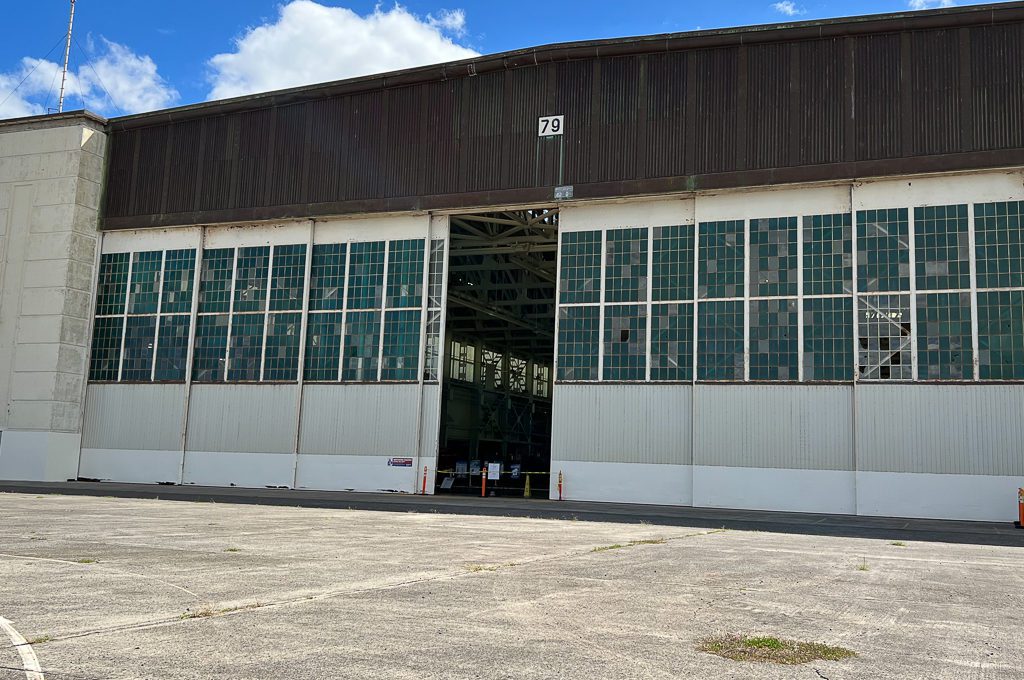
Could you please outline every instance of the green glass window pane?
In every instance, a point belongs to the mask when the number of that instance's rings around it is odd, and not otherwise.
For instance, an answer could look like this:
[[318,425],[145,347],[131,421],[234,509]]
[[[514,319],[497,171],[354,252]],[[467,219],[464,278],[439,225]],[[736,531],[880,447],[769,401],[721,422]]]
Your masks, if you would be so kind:
[[600,302],[601,252],[601,231],[582,231],[580,232],[566,232],[562,234],[560,262],[560,301],[564,304]]
[[266,311],[268,278],[270,259],[270,246],[265,246],[239,248],[236,269],[234,291],[234,312]]
[[638,302],[646,300],[647,282],[648,233],[646,228],[628,228],[626,229],[609,229],[606,236],[605,257],[605,302]]
[[271,280],[270,307],[271,311],[296,310],[302,309],[303,300],[306,257],[306,244],[287,245],[275,246],[273,256],[273,264]]
[[603,380],[612,381],[644,381],[646,376],[646,307],[641,305],[616,305],[605,307]]
[[391,381],[417,379],[419,345],[420,341],[420,310],[402,310],[400,311],[388,311],[385,316],[381,375],[381,379]]
[[278,313],[269,315],[267,332],[263,374],[263,381],[293,381],[297,379],[298,369],[301,318],[301,313]]
[[313,259],[311,265],[310,298],[309,306],[310,310],[343,310],[343,295],[345,275],[346,255],[346,244],[316,244],[313,248]]
[[163,253],[159,251],[134,253],[128,299],[128,314],[155,314],[158,310],[161,269]]
[[104,316],[120,314],[125,313],[125,308],[130,253],[113,253],[102,255],[100,263],[98,280],[96,316]]
[[424,255],[424,239],[391,240],[388,250],[388,277],[386,301],[386,307],[421,307],[422,301]]
[[807,216],[803,220],[804,294],[809,295],[818,295],[852,293],[852,261],[853,257],[852,220],[851,213]]
[[165,256],[161,306],[161,313],[187,313],[191,311],[194,282],[196,249],[168,250]]
[[96,381],[116,381],[118,377],[124,317],[111,317],[95,319],[90,357],[90,364],[89,379]]
[[690,381],[692,377],[693,351],[693,303],[652,305],[651,320],[651,381]]
[[922,380],[973,380],[973,360],[971,318],[971,296],[969,292],[956,293],[918,294],[917,299],[918,378]]
[[232,318],[227,379],[229,381],[258,381],[260,377],[260,368],[263,346],[264,314],[234,314]]
[[585,307],[564,307],[559,310],[558,345],[558,379],[569,381],[596,381],[598,377],[598,361],[600,334],[600,308],[595,305]]
[[740,300],[730,301],[701,302],[698,309],[697,348],[697,376],[699,380],[707,380],[740,381],[744,379],[744,302]]
[[186,315],[177,315],[173,316],[163,316],[160,320],[155,372],[155,380],[160,381],[183,381],[186,377],[190,318]]
[[849,381],[853,379],[853,302],[851,297],[804,299],[804,381]]
[[967,209],[966,205],[915,207],[915,248],[917,287],[922,290],[970,289],[970,250]]
[[124,354],[121,379],[125,381],[151,381],[152,373],[157,318],[153,315],[143,317],[128,317],[124,342]]
[[381,326],[381,312],[351,312],[347,314],[342,365],[342,379],[348,381],[376,381],[378,377],[378,355]]
[[441,343],[440,330],[441,310],[428,310],[428,316],[425,343],[425,381],[435,381],[439,379],[439,368],[441,353]]
[[436,239],[431,241],[431,248],[428,277],[428,307],[431,309],[440,309],[442,306],[444,263],[445,243],[443,239]]
[[749,376],[751,380],[768,380],[791,381],[798,380],[799,314],[799,305],[797,299],[772,299],[750,301],[750,367]]
[[757,219],[750,221],[750,268],[751,296],[795,296],[797,292],[798,249],[797,240],[797,218],[793,217]]
[[376,309],[381,307],[383,292],[383,286],[385,243],[381,242],[359,242],[351,244],[349,280],[348,285],[348,309]]
[[1024,286],[1024,202],[1002,202],[1004,203],[975,204],[975,228],[976,250],[977,284],[979,288],[1003,288]]
[[694,265],[694,225],[679,225],[675,226],[655,227],[653,233],[652,274],[652,301],[664,301],[692,300],[694,287],[693,269]]
[[912,357],[910,299],[908,295],[859,295],[858,300],[858,371],[861,380],[912,380]]
[[230,305],[231,286],[234,263],[234,249],[228,248],[204,249],[200,281],[199,302],[198,313],[221,313],[229,311]]
[[304,361],[304,379],[308,381],[338,381],[340,366],[342,327],[342,312],[325,313],[309,314],[306,341],[306,349]]
[[1024,380],[1024,291],[978,292],[978,321],[980,378],[984,380]]
[[227,347],[229,319],[228,315],[198,316],[195,337],[195,345],[193,358],[192,379],[197,382],[216,382],[224,380],[224,370]]
[[909,238],[909,214],[906,208],[895,209],[862,211],[857,212],[857,272],[858,288],[859,292],[909,291],[910,275]]
[[723,221],[700,223],[699,252],[698,293],[699,299],[744,297],[744,221]]

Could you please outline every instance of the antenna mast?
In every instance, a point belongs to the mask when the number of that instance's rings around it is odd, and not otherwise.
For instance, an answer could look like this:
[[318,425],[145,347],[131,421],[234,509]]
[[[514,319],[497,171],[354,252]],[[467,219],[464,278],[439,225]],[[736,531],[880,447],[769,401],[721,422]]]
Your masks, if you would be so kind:
[[69,57],[72,38],[72,32],[76,0],[70,0],[70,14],[67,32],[66,46],[64,56],[61,85],[58,106],[58,113],[62,113],[63,109],[65,86],[68,67]]

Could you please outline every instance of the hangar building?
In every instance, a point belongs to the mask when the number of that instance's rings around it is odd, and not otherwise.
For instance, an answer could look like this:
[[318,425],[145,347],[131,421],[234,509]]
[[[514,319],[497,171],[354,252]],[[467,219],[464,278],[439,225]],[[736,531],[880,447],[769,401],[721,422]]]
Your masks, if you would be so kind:
[[871,515],[1011,520],[1024,475],[1024,2],[556,45],[109,120],[85,112],[0,122],[0,399],[0,479],[101,479],[127,482],[405,492],[477,493],[489,463],[500,464],[497,493],[558,496],[573,499]]

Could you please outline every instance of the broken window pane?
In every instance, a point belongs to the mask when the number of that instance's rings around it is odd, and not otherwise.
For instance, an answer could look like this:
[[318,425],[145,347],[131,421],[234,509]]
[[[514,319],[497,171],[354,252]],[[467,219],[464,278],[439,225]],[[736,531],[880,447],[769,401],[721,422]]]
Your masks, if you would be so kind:
[[1024,380],[1024,292],[1020,291],[978,292],[978,318],[980,378],[984,380]]
[[858,299],[858,337],[859,341],[858,356],[859,377],[863,380],[909,380],[913,378],[912,363],[910,295],[860,295]]
[[750,221],[750,268],[751,296],[795,296],[797,292],[798,249],[797,244],[797,217],[792,217],[780,218],[756,219]]
[[853,379],[853,302],[851,296],[837,298],[813,298],[804,300],[804,380],[809,381],[845,381]]
[[648,248],[646,228],[629,228],[607,230],[605,261],[605,302],[638,302],[646,300],[647,286],[647,264]]
[[852,219],[850,213],[808,216],[803,218],[804,294],[813,295],[852,293]]
[[693,303],[667,304],[653,305],[651,313],[651,372],[651,381],[690,381],[692,377],[693,351]]
[[979,288],[999,288],[1024,286],[1024,202],[1001,202],[974,205],[977,270],[977,284]]
[[740,300],[732,301],[704,302],[699,304],[698,313],[697,346],[697,362],[698,380],[717,380],[740,381],[744,380],[744,302]]
[[910,273],[908,212],[906,208],[895,209],[862,211],[857,212],[857,270],[858,292],[910,291]]
[[269,381],[293,381],[297,379],[300,335],[301,314],[296,312],[288,313],[269,314],[268,319],[263,375],[263,379]]
[[331,312],[329,313],[309,313],[307,322],[306,351],[304,361],[304,381],[335,381],[339,378],[342,331],[342,312]]
[[345,277],[346,244],[316,244],[313,248],[313,257],[311,265],[309,310],[343,310],[343,293]]
[[597,381],[598,348],[600,327],[600,308],[596,306],[564,307],[559,310],[558,355],[558,379],[570,381]]
[[586,231],[584,232],[567,232],[562,234],[559,290],[561,303],[566,304],[600,302],[601,250],[601,231]]
[[794,299],[772,299],[750,301],[750,380],[798,380],[798,301]]
[[388,262],[387,307],[420,307],[422,303],[424,252],[424,241],[420,239],[392,240],[389,246]]
[[603,379],[613,381],[636,381],[645,379],[646,369],[646,307],[642,305],[617,305],[605,307]]
[[744,296],[744,221],[734,221],[700,223],[699,252],[698,295],[701,299],[712,298],[735,298]]
[[973,362],[971,316],[971,296],[969,292],[955,293],[919,294],[916,299],[917,308],[918,378],[922,380],[939,380],[943,379],[964,380],[973,380]]
[[652,269],[652,301],[680,301],[693,299],[694,278],[693,274],[694,260],[694,225],[654,227],[653,238]]
[[301,310],[303,302],[306,256],[306,243],[275,246],[273,257],[273,267],[271,280],[270,309],[274,311],[293,310]]
[[967,205],[951,205],[949,206],[921,207],[915,208],[915,247],[917,287],[922,290],[970,289],[970,252]]
[[116,381],[118,377],[124,317],[119,317],[96,318],[93,332],[89,379],[99,381]]

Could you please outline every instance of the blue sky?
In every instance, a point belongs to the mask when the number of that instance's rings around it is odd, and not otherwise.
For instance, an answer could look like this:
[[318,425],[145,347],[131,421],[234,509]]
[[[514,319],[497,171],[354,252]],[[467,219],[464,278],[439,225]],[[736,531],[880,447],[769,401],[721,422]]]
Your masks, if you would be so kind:
[[[717,2],[633,0],[629,2],[578,1],[409,0],[396,5],[364,0],[178,0],[171,2],[128,0],[78,0],[67,109],[85,108],[111,116],[459,58],[555,42],[898,11],[951,4],[950,0],[809,0],[803,1],[737,0]],[[65,0],[38,0],[34,2],[11,2],[5,9],[5,28],[0,50],[0,118],[41,113],[55,106],[68,4]],[[8,94],[24,81],[13,97]],[[981,4],[961,0],[956,4]]]

